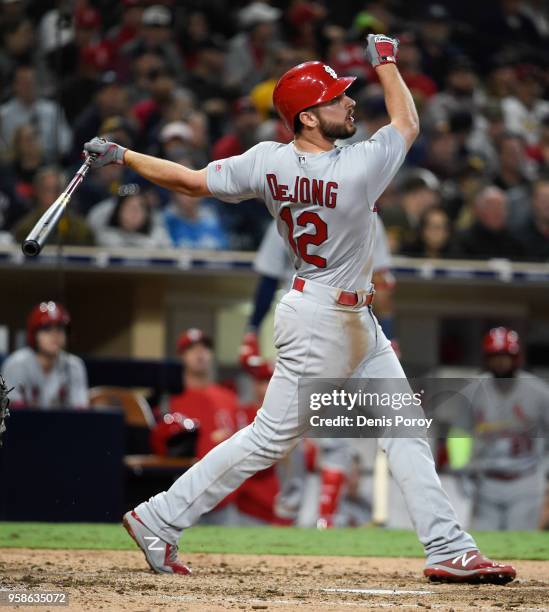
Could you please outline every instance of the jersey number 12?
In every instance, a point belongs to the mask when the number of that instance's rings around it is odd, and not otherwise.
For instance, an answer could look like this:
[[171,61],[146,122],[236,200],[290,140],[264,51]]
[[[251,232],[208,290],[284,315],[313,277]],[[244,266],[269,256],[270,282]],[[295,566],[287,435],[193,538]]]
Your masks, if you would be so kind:
[[288,239],[291,247],[295,254],[306,262],[320,268],[325,268],[327,264],[326,259],[318,255],[309,254],[307,250],[309,244],[316,246],[321,245],[328,238],[328,231],[327,224],[321,219],[317,213],[309,211],[305,211],[298,215],[296,219],[297,225],[304,227],[310,224],[314,226],[316,232],[301,234],[296,240],[294,237],[294,223],[291,212],[290,207],[286,207],[281,210],[280,215],[281,219],[285,222],[288,227]]

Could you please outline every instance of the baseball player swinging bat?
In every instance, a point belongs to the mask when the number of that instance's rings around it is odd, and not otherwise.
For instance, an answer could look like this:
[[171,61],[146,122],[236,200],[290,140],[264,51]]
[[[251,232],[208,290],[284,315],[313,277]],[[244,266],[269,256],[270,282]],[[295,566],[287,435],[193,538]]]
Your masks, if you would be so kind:
[[25,255],[29,257],[34,257],[39,254],[51,233],[56,226],[64,212],[73,194],[85,178],[89,170],[95,155],[91,154],[86,154],[86,158],[84,164],[80,167],[65,189],[58,197],[48,208],[40,218],[22,244],[22,250]]
[[[412,96],[396,66],[398,41],[387,36],[369,34],[365,53],[380,80],[390,121],[365,141],[339,148],[334,141],[354,135],[354,100],[345,93],[356,77],[339,77],[331,67],[319,61],[302,63],[283,74],[274,88],[273,103],[287,128],[295,133],[294,143],[261,142],[242,154],[213,162],[198,171],[94,138],[84,146],[88,152],[97,154],[93,167],[119,162],[157,185],[195,197],[214,196],[234,204],[252,197],[264,200],[285,242],[296,272],[291,288],[278,303],[275,324],[276,365],[262,406],[253,422],[216,447],[165,490],[124,514],[123,524],[155,572],[186,575],[192,572],[178,557],[178,542],[183,532],[254,473],[270,467],[292,450],[310,426],[305,413],[299,411],[298,390],[300,378],[331,378],[406,381],[404,370],[373,312],[372,268],[377,201],[397,172],[419,132],[419,121]],[[418,536],[427,557],[423,575],[434,581],[506,584],[517,576],[513,566],[494,562],[482,555],[472,536],[463,530],[440,482],[426,436],[404,437],[383,436],[377,440],[389,463],[393,477],[401,489]]]

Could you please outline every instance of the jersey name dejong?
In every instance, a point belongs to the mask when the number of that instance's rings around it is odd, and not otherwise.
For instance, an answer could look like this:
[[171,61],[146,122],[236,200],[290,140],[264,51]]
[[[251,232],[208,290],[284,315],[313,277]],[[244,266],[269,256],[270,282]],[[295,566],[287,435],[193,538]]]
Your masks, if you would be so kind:
[[310,179],[306,177],[296,176],[293,187],[293,193],[288,193],[289,186],[285,184],[279,183],[275,174],[267,174],[266,177],[270,192],[274,200],[281,202],[289,202],[294,203],[299,202],[303,204],[312,204],[329,208],[335,208],[337,203],[337,195],[338,183],[333,181],[325,181],[321,179]]

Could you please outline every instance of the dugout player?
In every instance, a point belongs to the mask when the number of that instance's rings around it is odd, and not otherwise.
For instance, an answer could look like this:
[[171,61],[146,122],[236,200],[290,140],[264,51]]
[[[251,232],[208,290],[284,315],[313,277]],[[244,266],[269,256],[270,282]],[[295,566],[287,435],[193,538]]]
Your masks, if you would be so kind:
[[29,407],[47,409],[63,407],[78,408],[87,408],[89,404],[87,375],[84,363],[80,358],[65,351],[68,328],[70,324],[70,314],[60,303],[49,301],[36,305],[29,314],[27,322],[27,346],[16,351],[5,360],[2,370],[2,375],[14,389],[10,397],[12,407]]
[[[198,459],[202,459],[212,449],[235,433],[238,428],[238,399],[235,392],[213,381],[213,344],[211,338],[198,328],[190,328],[180,334],[176,348],[183,366],[183,391],[179,394],[170,396],[165,412],[193,420],[198,426],[195,454]],[[235,496],[227,496],[201,522],[211,524],[227,524],[236,519],[235,510],[232,506]],[[151,432],[151,445],[156,452],[168,446],[166,437],[172,436],[175,428],[161,421]]]
[[[292,143],[261,142],[240,156],[217,161],[198,171],[132,151],[95,137],[84,149],[96,155],[91,164],[96,167],[111,163],[124,163],[149,180],[164,187],[197,196],[211,195],[233,203],[254,197],[263,199],[288,247],[297,272],[291,289],[278,304],[275,323],[276,366],[263,403],[253,424],[237,432],[179,478],[168,491],[156,495],[125,515],[124,524],[156,572],[187,574],[190,570],[177,557],[177,544],[182,532],[253,474],[274,464],[294,448],[310,426],[306,415],[298,412],[297,391],[299,378],[406,378],[399,361],[370,308],[376,201],[393,178],[420,130],[414,102],[396,66],[397,41],[383,35],[369,35],[366,51],[383,89],[390,122],[368,140],[338,149],[333,143],[354,133],[354,100],[345,94],[355,77],[340,77],[323,62],[305,62],[283,74],[272,93],[275,107],[296,138]],[[481,555],[473,538],[462,529],[437,474],[426,438],[382,438],[378,442],[386,453],[392,474],[400,487],[428,561],[424,573],[433,580],[509,582],[516,574],[514,567],[493,562]]]
[[473,423],[473,453],[471,465],[478,474],[477,491],[473,509],[472,528],[479,530],[533,530],[539,527],[543,507],[546,481],[545,470],[545,434],[549,428],[549,388],[545,382],[520,368],[520,342],[518,334],[513,330],[503,327],[490,329],[483,339],[483,350],[486,368],[491,380],[482,383],[482,393],[476,393],[472,403]]
[[[236,505],[240,513],[240,524],[255,524],[268,523],[286,525],[291,524],[275,514],[275,500],[279,492],[279,483],[275,467],[275,465],[255,474],[243,483],[236,492]],[[250,360],[244,367],[253,380],[253,402],[240,406],[241,420],[243,426],[253,423],[258,411],[262,406],[269,382],[274,372],[274,368],[270,362],[261,358]]]

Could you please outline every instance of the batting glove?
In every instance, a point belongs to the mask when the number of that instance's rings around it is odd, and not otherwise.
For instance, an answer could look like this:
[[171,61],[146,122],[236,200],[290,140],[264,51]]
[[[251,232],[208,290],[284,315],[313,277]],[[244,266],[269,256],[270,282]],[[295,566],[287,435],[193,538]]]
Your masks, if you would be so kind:
[[90,154],[90,166],[94,168],[102,167],[111,163],[122,165],[124,162],[124,154],[127,149],[103,138],[95,137],[90,141],[85,143],[84,150]]
[[396,60],[399,43],[398,39],[391,38],[385,35],[377,34],[369,34],[367,38],[367,46],[365,52],[368,59],[374,68],[384,64],[392,63],[396,64]]

